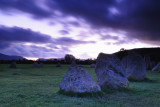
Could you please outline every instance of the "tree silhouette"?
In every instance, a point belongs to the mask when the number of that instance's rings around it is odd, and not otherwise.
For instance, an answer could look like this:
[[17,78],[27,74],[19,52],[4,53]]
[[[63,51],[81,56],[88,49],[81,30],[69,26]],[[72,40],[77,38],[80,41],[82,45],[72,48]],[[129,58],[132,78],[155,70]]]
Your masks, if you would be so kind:
[[71,64],[72,61],[75,61],[76,58],[72,55],[70,54],[66,54],[64,58],[66,62],[66,63]]

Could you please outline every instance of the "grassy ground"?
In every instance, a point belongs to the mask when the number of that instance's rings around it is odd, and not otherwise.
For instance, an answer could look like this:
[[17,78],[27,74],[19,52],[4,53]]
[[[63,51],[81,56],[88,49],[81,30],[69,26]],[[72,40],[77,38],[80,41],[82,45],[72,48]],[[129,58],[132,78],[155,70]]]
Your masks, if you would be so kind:
[[[55,107],[104,107],[156,107],[160,106],[160,73],[152,72],[147,72],[147,79],[146,81],[138,82],[130,82],[130,88],[125,90],[113,90],[109,89],[104,91],[102,96],[90,97],[71,97],[63,95],[57,93],[59,90],[59,84],[63,76],[68,69],[69,65],[63,65],[63,66],[59,68],[55,67],[55,65],[45,65],[44,68],[32,68],[32,65],[18,65],[17,64],[18,68],[14,69],[9,68],[7,64],[1,64],[0,67],[0,107]],[[88,71],[89,71],[95,81],[96,79],[94,69],[88,66],[83,67]]]

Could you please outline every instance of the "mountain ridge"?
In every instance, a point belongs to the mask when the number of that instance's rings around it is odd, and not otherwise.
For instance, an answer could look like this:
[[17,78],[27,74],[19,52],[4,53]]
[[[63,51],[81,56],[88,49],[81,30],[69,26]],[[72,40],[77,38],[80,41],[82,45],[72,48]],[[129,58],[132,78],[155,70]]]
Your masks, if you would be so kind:
[[7,55],[0,53],[0,60],[21,60],[26,59],[24,57],[20,56],[11,55]]
[[133,51],[140,54],[142,57],[150,57],[151,61],[159,62],[160,60],[160,47],[156,47],[158,48],[138,48],[127,50],[125,50],[113,53],[116,55],[121,59],[128,54],[129,51]]

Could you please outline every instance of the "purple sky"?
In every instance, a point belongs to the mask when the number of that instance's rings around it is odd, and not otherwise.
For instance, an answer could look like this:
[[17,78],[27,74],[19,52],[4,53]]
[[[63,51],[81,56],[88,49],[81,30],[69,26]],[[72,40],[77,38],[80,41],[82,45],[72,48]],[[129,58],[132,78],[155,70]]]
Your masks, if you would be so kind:
[[118,51],[122,48],[129,49],[135,48],[150,47],[158,47],[160,44],[160,0],[0,0],[0,53],[11,55],[17,55],[29,58],[49,58],[64,57],[65,54],[73,54],[77,58],[97,58],[98,53],[102,52],[107,53],[112,53]]

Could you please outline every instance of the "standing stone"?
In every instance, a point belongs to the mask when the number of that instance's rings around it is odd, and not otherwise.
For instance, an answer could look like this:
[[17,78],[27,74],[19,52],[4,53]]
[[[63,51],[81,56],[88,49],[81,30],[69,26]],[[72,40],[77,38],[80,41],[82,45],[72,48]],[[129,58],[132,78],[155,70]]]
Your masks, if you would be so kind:
[[154,71],[160,71],[160,62],[151,70]]
[[72,61],[71,65],[72,67],[76,67],[76,62],[74,61]]
[[87,71],[80,67],[73,67],[71,66],[68,71],[64,76],[59,86],[60,88],[60,90],[62,90],[66,92],[75,92],[79,93],[90,92],[96,92],[101,91],[101,89],[98,84],[94,82],[91,76]]
[[45,65],[42,63],[40,63],[39,66],[41,68]]
[[156,66],[156,63],[153,61],[151,61],[149,67],[150,71],[151,70]]
[[10,68],[16,68],[16,62],[12,62],[10,65]]
[[83,67],[82,64],[79,64],[78,67]]
[[146,69],[149,69],[150,67],[150,56],[146,56],[144,57]]
[[38,63],[36,62],[35,61],[32,65],[32,67],[37,68],[38,67]]
[[127,78],[126,73],[120,61],[116,56],[112,54],[108,54],[100,53],[98,56],[96,63],[96,67],[95,70],[98,83],[99,84],[101,88],[105,89],[106,88],[112,88],[116,89],[121,88],[127,88],[129,87],[129,83]]
[[126,55],[125,58],[124,56],[122,60],[121,61],[122,65],[126,70],[127,66],[127,61],[128,59]]
[[134,52],[129,52],[127,56],[126,56],[122,59],[122,63],[125,68],[125,70],[127,74],[127,78],[130,80],[143,80],[145,78],[146,72],[145,62],[143,58],[138,54]]
[[56,65],[56,67],[61,67],[61,65],[59,61]]
[[91,64],[90,66],[91,68],[95,68],[96,64]]

